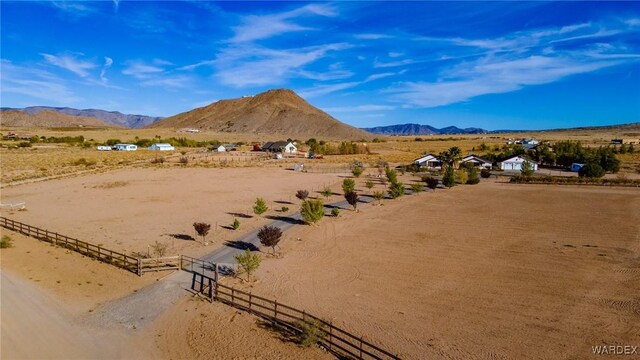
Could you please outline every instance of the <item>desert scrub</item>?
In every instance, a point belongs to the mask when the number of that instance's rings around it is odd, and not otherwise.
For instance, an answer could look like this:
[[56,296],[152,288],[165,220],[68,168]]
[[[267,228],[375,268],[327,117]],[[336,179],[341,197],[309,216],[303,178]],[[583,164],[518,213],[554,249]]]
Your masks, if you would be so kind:
[[0,248],[9,248],[13,247],[13,242],[12,238],[7,235],[3,235],[1,239],[0,240]]

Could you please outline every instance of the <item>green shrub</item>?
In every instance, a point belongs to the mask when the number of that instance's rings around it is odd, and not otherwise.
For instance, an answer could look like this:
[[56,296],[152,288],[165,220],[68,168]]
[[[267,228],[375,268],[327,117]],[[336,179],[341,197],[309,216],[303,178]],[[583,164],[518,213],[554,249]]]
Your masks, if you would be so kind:
[[233,222],[231,226],[233,230],[236,230],[240,227],[240,223],[238,219],[236,217]]
[[330,187],[329,186],[325,186],[321,193],[324,197],[328,199],[333,193]]
[[359,196],[358,195],[355,191],[351,191],[346,193],[345,192],[344,196],[347,202],[352,206],[353,206],[353,209],[356,210]]
[[580,177],[595,178],[600,178],[604,176],[605,175],[605,171],[599,164],[595,163],[588,163],[583,166],[580,169],[578,173]]
[[289,210],[289,208],[285,206],[282,206],[281,208],[281,212],[288,212]]
[[341,211],[337,208],[333,208],[331,211],[331,215],[335,217],[338,217],[340,212]]
[[255,204],[253,208],[254,213],[257,215],[261,215],[267,211],[269,209],[268,208],[264,199],[262,198],[257,198]]
[[308,320],[304,321],[299,321],[295,324],[301,331],[300,336],[298,340],[299,344],[304,347],[309,347],[314,345],[322,341],[325,337],[326,332],[323,329],[324,325],[316,320]]
[[261,262],[261,256],[258,254],[252,254],[250,250],[247,248],[243,254],[239,254],[234,257],[241,270],[247,274],[247,281],[249,281],[252,273],[258,268]]
[[12,238],[7,235],[3,235],[1,239],[0,240],[0,248],[9,248],[13,247],[13,242]]
[[447,166],[442,181],[443,185],[449,188],[455,186],[455,182],[454,171],[452,166]]
[[301,213],[304,221],[308,224],[313,224],[319,221],[324,215],[324,205],[322,200],[306,200],[302,202],[301,209]]
[[23,148],[31,147],[32,146],[31,142],[27,141],[23,141],[18,144],[18,147]]
[[352,174],[357,178],[361,176],[364,171],[364,169],[360,166],[354,166],[352,170]]
[[378,201],[379,206],[381,202],[381,201],[384,197],[385,193],[381,191],[377,191],[373,193],[373,198]]
[[456,171],[455,172],[455,177],[457,182],[461,184],[466,184],[466,183],[468,179],[468,175],[466,171],[464,170],[458,170]]
[[483,178],[489,178],[491,175],[491,171],[489,169],[483,168],[480,173],[480,176]]
[[477,168],[475,167],[469,167],[467,170],[468,180],[467,178],[466,184],[473,185],[478,184],[480,180],[479,180]]
[[397,174],[395,170],[387,167],[386,169],[385,167],[385,174],[387,178],[388,181],[393,184],[393,183],[397,183]]
[[352,179],[351,179],[348,178],[343,180],[342,189],[345,194],[349,192],[354,191],[355,187],[355,181]]
[[418,194],[422,191],[424,186],[421,184],[412,184],[411,187],[413,193],[417,195]]
[[393,199],[403,196],[405,191],[403,183],[397,182],[392,182],[389,186],[389,196]]
[[426,184],[428,188],[429,188],[435,191],[439,184],[440,183],[438,179],[430,176],[423,176],[422,179]]

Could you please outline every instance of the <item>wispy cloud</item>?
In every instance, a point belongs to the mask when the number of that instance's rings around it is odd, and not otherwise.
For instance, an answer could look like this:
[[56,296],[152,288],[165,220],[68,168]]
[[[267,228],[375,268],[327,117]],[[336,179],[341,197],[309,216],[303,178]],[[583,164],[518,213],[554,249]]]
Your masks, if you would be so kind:
[[[216,59],[211,62],[217,70],[216,77],[224,84],[239,87],[254,85],[258,86],[280,84],[295,76],[322,77],[316,73],[305,71],[304,67],[325,57],[328,53],[348,49],[351,45],[344,43],[337,43],[294,49],[279,50],[250,45],[236,46],[230,47],[221,51]],[[347,73],[334,70],[330,70],[326,78],[340,78],[348,75]],[[201,63],[192,66],[201,65]]]
[[103,66],[100,74],[100,78],[102,82],[106,84],[108,81],[107,77],[106,76],[106,71],[112,66],[113,62],[112,58],[108,57],[106,57],[104,58],[105,62]]
[[297,93],[302,97],[305,98],[311,98],[319,96],[354,87],[359,85],[363,82],[348,82],[344,83],[330,84],[324,85],[320,85],[310,88],[301,90]]
[[293,10],[275,14],[263,15],[250,15],[246,16],[241,19],[241,25],[232,28],[235,34],[229,41],[237,43],[253,41],[272,37],[286,33],[305,30],[314,30],[314,28],[301,25],[293,21],[299,17],[316,15],[315,16],[331,17],[336,15],[334,9],[328,5],[324,4],[310,4]]
[[132,76],[138,79],[146,79],[150,78],[154,74],[163,73],[165,70],[161,65],[149,64],[139,60],[127,62],[127,67],[121,72],[126,75]]
[[393,38],[393,36],[387,34],[369,33],[363,33],[361,34],[356,34],[353,36],[357,39],[366,40],[371,40],[386,39]]
[[145,80],[141,82],[141,85],[146,86],[159,86],[169,88],[187,88],[191,86],[192,80],[189,76],[167,76],[165,77],[157,77]]
[[382,111],[393,110],[397,108],[397,106],[387,105],[366,104],[366,105],[349,106],[337,107],[329,107],[325,108],[326,111],[331,112],[349,113],[352,112],[361,112]]
[[72,55],[54,55],[43,53],[41,54],[47,62],[53,65],[67,70],[79,76],[84,78],[89,77],[90,73],[89,70],[96,68],[98,65],[91,61],[81,60]]
[[396,75],[396,73],[391,72],[388,72],[384,73],[380,73],[369,75],[365,80],[366,82],[373,81],[384,78]]
[[14,93],[28,96],[28,97],[47,101],[53,105],[70,105],[80,100],[65,84],[63,80],[49,72],[31,67],[18,66],[7,60],[2,59],[0,62],[0,84],[1,82],[0,92],[5,93]]

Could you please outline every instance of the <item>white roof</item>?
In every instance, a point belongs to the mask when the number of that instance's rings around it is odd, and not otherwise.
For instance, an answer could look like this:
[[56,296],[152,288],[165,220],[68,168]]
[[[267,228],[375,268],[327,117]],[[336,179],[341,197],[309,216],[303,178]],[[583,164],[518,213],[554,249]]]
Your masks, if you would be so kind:
[[489,163],[490,162],[477,156],[472,154],[466,156],[460,161],[465,162],[474,159],[476,159],[485,163]]
[[155,143],[157,144],[152,144],[158,147],[172,147],[172,145],[168,143]]
[[435,160],[439,161],[439,159],[432,154],[425,154],[425,155],[413,161],[416,162],[422,162],[431,160]]
[[521,156],[516,156],[503,161],[501,162],[504,163],[525,163],[523,162],[528,161],[533,164],[537,163],[536,162],[531,160],[529,160]]

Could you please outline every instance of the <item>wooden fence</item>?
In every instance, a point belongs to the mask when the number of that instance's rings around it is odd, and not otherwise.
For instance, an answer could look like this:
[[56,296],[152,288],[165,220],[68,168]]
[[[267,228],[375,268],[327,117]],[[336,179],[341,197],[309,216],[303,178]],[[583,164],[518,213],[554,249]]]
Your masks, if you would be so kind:
[[181,256],[169,256],[171,257],[147,258],[143,258],[139,259],[139,267],[138,272],[140,275],[145,273],[154,271],[175,270],[181,270]]
[[44,241],[57,245],[95,259],[124,269],[140,275],[140,259],[95,245],[73,238],[43,229],[35,227],[0,216],[0,226],[35,238]]
[[221,284],[213,278],[197,272],[193,272],[191,289],[207,297],[210,302],[215,300],[256,315],[288,329],[300,333],[304,332],[301,325],[316,326],[321,334],[320,344],[329,351],[347,358],[366,359],[400,359],[399,354],[394,354],[375,345],[336,326],[329,322],[300,310],[262,297]]

